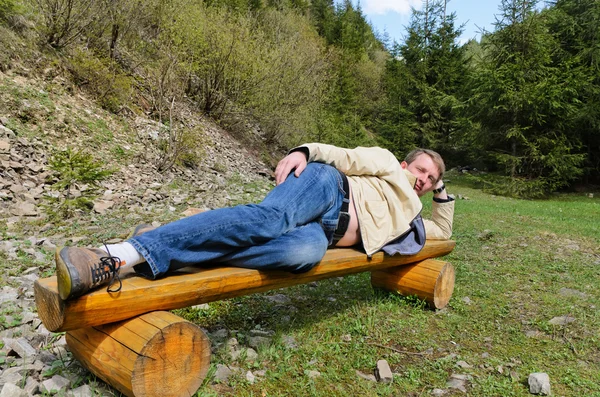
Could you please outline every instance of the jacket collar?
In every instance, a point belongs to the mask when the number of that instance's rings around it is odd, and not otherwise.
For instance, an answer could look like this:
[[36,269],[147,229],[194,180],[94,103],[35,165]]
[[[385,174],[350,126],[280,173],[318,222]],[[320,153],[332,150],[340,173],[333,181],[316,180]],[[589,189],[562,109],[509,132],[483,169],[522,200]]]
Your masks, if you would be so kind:
[[417,179],[411,172],[406,169],[403,169],[404,172],[412,188],[414,189]]

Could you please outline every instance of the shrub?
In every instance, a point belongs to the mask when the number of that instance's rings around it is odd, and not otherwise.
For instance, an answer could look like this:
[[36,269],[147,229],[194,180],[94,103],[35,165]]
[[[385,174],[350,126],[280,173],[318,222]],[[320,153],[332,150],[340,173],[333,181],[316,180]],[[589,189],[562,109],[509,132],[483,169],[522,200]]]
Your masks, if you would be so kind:
[[180,126],[171,126],[159,139],[157,147],[159,151],[156,167],[161,171],[165,171],[176,165],[191,168],[197,167],[204,155],[203,147],[206,139],[203,130],[199,128],[188,128]]
[[76,84],[85,89],[95,96],[101,106],[106,109],[112,112],[118,112],[122,106],[129,102],[132,91],[132,79],[128,76],[121,72],[117,64],[113,61],[107,58],[97,57],[90,51],[82,49],[77,49],[72,55],[70,62],[70,70],[74,77]]
[[0,22],[4,23],[8,21],[11,16],[16,12],[17,8],[16,2],[13,0],[0,0]]
[[[92,206],[92,200],[97,196],[96,191],[100,187],[99,183],[114,173],[114,171],[104,169],[102,163],[95,161],[91,155],[80,151],[73,151],[70,147],[65,150],[55,151],[49,161],[49,168],[55,172],[57,177],[57,182],[51,186],[52,190],[58,191],[58,195],[54,196],[46,196],[47,203],[45,206],[46,213],[52,218],[71,217],[76,210],[81,209],[90,209]],[[76,187],[83,188],[85,184],[86,189],[81,189],[80,195],[74,195],[72,190]]]

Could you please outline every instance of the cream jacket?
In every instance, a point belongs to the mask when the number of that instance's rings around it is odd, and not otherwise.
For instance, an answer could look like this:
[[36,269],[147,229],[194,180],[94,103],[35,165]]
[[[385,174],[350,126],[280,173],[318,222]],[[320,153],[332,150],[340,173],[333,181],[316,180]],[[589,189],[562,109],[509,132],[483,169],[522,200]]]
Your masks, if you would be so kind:
[[[326,144],[311,143],[300,146],[307,148],[309,153],[308,162],[322,162],[333,166],[347,175],[355,203],[362,241],[366,254],[371,255],[409,230],[411,221],[421,212],[422,204],[414,189],[416,177],[401,167],[400,163],[390,151],[377,147],[360,147],[353,149],[345,149]],[[446,203],[438,203],[434,201],[432,209],[432,220],[424,220],[427,239],[449,239],[451,235],[454,206],[454,201]]]

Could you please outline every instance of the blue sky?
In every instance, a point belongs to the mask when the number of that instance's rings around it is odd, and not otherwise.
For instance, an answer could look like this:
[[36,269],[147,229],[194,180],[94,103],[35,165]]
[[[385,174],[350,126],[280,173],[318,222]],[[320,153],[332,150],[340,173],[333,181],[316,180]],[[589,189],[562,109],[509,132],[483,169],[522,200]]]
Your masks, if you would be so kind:
[[[411,12],[411,6],[417,9],[421,9],[423,0],[360,0],[360,4],[366,17],[379,32],[387,31],[391,39],[402,42],[406,31],[405,27],[409,24]],[[472,38],[480,39],[478,32],[481,27],[493,32],[495,19],[494,15],[499,13],[500,0],[450,0],[447,5],[448,12],[455,12],[457,25],[465,24],[460,41],[465,42]],[[353,0],[355,5],[357,0]]]

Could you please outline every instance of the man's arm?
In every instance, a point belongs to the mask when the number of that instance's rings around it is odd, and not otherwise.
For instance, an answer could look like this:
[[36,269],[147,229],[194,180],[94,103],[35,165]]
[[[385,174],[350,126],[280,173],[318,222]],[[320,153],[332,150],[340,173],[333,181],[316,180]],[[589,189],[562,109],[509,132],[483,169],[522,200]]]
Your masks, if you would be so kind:
[[442,180],[439,180],[435,187],[432,206],[432,220],[424,220],[424,224],[426,229],[426,235],[428,239],[450,239],[452,234],[454,205],[454,199],[448,195]]
[[295,169],[294,176],[299,177],[303,170],[306,168],[308,156],[304,152],[300,151],[293,151],[290,153],[279,162],[276,168],[275,173],[276,184],[278,185],[284,182],[293,169],[294,171]]

